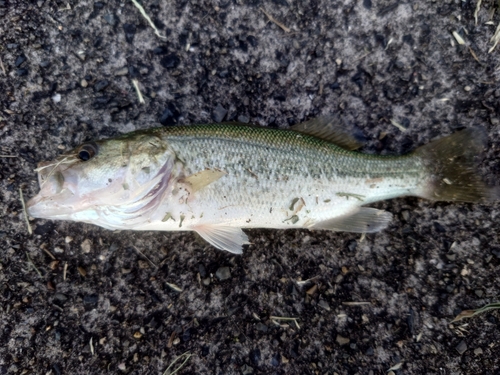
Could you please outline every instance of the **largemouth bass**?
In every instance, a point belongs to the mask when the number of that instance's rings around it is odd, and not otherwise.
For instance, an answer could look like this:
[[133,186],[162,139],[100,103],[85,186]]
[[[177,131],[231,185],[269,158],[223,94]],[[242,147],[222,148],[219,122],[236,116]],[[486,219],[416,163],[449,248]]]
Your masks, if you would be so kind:
[[474,160],[484,147],[485,131],[475,128],[465,129],[421,147],[404,156],[375,156],[352,151],[359,146],[354,137],[344,134],[331,118],[320,118],[294,126],[290,131],[237,124],[213,124],[167,127],[136,131],[117,138],[86,143],[50,162],[40,162],[37,168],[40,192],[27,203],[28,212],[32,217],[93,223],[108,229],[166,231],[195,231],[216,248],[239,254],[249,241],[242,228],[298,228],[365,233],[377,232],[387,227],[393,216],[388,212],[364,206],[377,201],[404,196],[414,196],[435,200],[477,202],[487,202],[499,198],[498,189],[486,186],[476,173]]

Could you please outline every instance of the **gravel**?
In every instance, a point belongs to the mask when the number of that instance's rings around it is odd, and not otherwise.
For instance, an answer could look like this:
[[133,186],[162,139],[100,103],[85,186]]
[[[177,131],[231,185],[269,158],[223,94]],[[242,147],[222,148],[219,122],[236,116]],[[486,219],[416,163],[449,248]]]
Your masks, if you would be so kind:
[[[183,352],[192,354],[179,374],[388,374],[489,374],[499,369],[500,315],[493,310],[457,323],[449,323],[460,311],[477,308],[499,300],[500,248],[499,202],[488,205],[432,202],[406,197],[373,205],[394,213],[394,220],[386,231],[364,237],[350,233],[262,230],[247,230],[251,244],[240,257],[215,250],[192,233],[112,232],[89,224],[32,220],[33,235],[28,234],[19,196],[19,187],[28,199],[39,190],[34,170],[38,161],[47,160],[87,140],[114,136],[144,128],[235,120],[282,129],[319,115],[340,114],[347,127],[359,129],[367,142],[362,152],[391,155],[406,153],[434,138],[473,124],[487,129],[488,144],[478,169],[490,184],[499,183],[500,161],[499,47],[490,54],[491,39],[500,20],[495,1],[483,1],[475,24],[475,1],[424,2],[299,0],[255,1],[142,1],[143,7],[164,38],[159,37],[131,1],[34,1],[0,0],[0,215],[0,374],[161,374]],[[132,79],[136,79],[145,103],[140,104]],[[454,31],[466,42],[458,45]]]

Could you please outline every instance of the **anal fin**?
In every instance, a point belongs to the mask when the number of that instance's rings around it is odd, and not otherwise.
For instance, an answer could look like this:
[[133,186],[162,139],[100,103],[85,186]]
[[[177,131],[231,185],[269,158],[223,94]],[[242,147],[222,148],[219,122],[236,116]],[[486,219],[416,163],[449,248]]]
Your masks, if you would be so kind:
[[392,214],[386,211],[367,207],[362,207],[353,213],[316,223],[311,229],[320,229],[336,231],[341,231],[359,233],[372,233],[380,231],[386,228],[392,219]]
[[247,236],[240,228],[227,226],[209,225],[201,225],[193,228],[202,238],[213,246],[219,249],[228,251],[235,254],[242,254],[242,246],[250,243]]

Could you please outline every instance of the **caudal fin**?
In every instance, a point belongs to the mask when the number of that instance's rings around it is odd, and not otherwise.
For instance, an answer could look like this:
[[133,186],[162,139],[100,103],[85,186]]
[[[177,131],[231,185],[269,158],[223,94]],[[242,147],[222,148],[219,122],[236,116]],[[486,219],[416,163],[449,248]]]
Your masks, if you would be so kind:
[[421,157],[430,174],[421,192],[422,197],[433,200],[473,202],[489,202],[500,198],[498,187],[488,187],[482,180],[477,170],[476,158],[484,149],[486,142],[486,132],[480,128],[469,128],[457,132],[449,136],[434,141],[415,150],[415,154]]

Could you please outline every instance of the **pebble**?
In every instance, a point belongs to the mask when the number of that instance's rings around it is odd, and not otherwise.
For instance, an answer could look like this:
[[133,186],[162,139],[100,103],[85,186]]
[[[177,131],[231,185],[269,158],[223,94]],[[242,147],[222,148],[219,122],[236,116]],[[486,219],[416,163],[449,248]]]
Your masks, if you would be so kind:
[[463,339],[456,347],[457,352],[461,355],[467,350],[467,345],[465,341]]
[[123,25],[123,29],[125,33],[125,38],[128,43],[132,44],[135,36],[136,31],[136,27],[135,25],[126,23],[126,24]]
[[21,69],[17,69],[16,72],[17,76],[26,76],[28,74],[28,70],[23,68]]
[[324,300],[320,300],[318,304],[318,306],[319,306],[327,311],[331,311],[331,309],[328,303]]
[[25,55],[23,54],[19,55],[16,59],[15,64],[16,67],[20,67],[27,59]]
[[68,298],[65,294],[61,293],[55,293],[54,295],[54,299],[59,302],[63,303],[67,301],[68,299]]
[[84,79],[82,79],[80,83],[82,85],[80,86],[84,88],[88,86],[88,82]]
[[268,330],[268,326],[263,323],[260,322],[256,324],[256,329],[259,331],[263,332],[267,332]]
[[228,112],[221,104],[218,104],[216,108],[213,110],[212,115],[213,120],[218,123],[222,122]]
[[252,363],[253,363],[256,365],[258,365],[261,360],[261,352],[259,348],[253,350],[249,353],[249,357]]
[[81,248],[84,253],[89,253],[91,250],[91,246],[92,244],[90,240],[89,239],[85,239],[81,244]]
[[98,302],[98,295],[96,294],[92,294],[88,295],[85,295],[83,298],[83,305],[88,309],[90,309],[97,308]]
[[344,337],[340,335],[337,335],[336,340],[338,344],[342,346],[348,344],[349,344],[350,340],[349,338]]
[[180,59],[176,54],[172,53],[164,57],[160,60],[160,64],[165,68],[169,69],[176,68],[180,63]]
[[253,368],[245,364],[240,368],[242,375],[250,375],[254,373],[254,372]]
[[55,103],[59,103],[61,100],[61,95],[57,93],[58,94],[55,94],[52,98],[52,99],[54,102]]
[[249,117],[248,117],[244,115],[239,115],[237,119],[239,121],[237,122],[245,123],[249,123],[250,121]]
[[483,354],[483,350],[481,348],[477,348],[474,350],[474,354],[476,355],[480,355]]
[[95,84],[94,89],[97,92],[99,92],[103,90],[109,85],[109,81],[105,80],[100,80]]
[[128,74],[128,68],[126,67],[124,67],[118,70],[114,73],[116,77],[117,76],[123,76]]
[[221,268],[217,269],[216,274],[215,274],[218,279],[222,281],[225,280],[229,279],[231,276],[230,268],[228,267],[219,267]]
[[117,24],[118,20],[117,16],[111,13],[107,14],[104,17],[105,20],[109,25],[114,26]]

